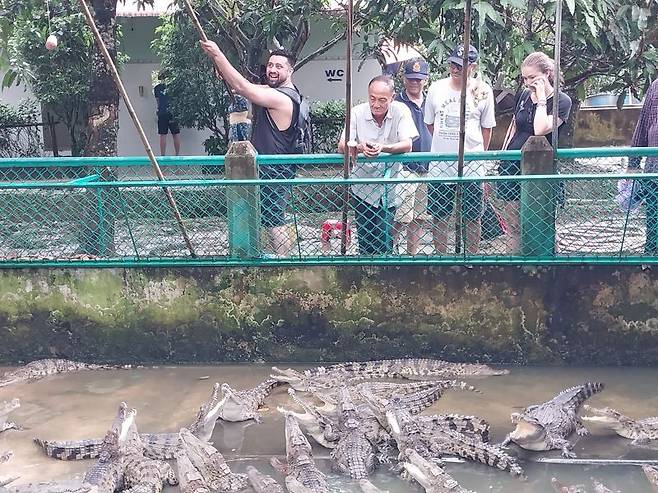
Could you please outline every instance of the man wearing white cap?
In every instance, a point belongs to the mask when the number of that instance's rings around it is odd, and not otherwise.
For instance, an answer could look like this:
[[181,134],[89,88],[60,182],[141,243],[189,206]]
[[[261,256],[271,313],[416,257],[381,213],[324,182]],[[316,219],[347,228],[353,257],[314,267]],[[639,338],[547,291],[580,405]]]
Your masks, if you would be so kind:
[[[449,76],[433,83],[428,91],[425,112],[425,123],[433,136],[431,151],[437,153],[457,153],[459,148],[460,115],[462,78],[467,76],[465,143],[465,151],[487,151],[491,138],[492,128],[496,126],[493,92],[490,87],[479,79],[471,77],[477,69],[478,52],[473,46],[469,46],[467,67],[463,67],[463,46],[457,46],[448,58]],[[456,183],[443,182],[431,184],[428,188],[428,211],[434,218],[434,243],[436,252],[442,254],[447,253],[449,219],[453,212],[456,190]],[[464,222],[466,253],[475,254],[479,248],[481,225],[480,221],[483,209],[483,197],[482,182],[468,182],[461,185],[463,190],[461,212]],[[458,177],[457,162],[453,160],[431,162],[428,174],[433,177]],[[463,176],[484,176],[486,171],[480,162],[465,162]]]

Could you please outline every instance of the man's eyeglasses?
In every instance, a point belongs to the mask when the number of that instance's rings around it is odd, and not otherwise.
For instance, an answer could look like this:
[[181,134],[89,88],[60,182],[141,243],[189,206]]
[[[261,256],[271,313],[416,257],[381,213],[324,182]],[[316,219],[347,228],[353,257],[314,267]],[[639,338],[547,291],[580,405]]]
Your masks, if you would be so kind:
[[450,69],[456,72],[461,72],[462,70],[462,66],[454,62],[450,62]]

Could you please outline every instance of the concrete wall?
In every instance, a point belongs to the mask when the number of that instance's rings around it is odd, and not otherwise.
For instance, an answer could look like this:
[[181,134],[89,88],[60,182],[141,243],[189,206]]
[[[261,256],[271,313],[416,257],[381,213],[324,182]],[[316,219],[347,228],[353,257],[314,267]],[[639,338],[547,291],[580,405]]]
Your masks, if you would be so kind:
[[0,365],[54,356],[78,359],[130,362],[314,361],[407,357],[412,356],[519,364],[594,365],[657,365],[658,357],[658,276],[635,267],[553,267],[539,268],[498,266],[467,269],[460,267],[332,267],[297,269],[272,269],[10,270],[0,271]]

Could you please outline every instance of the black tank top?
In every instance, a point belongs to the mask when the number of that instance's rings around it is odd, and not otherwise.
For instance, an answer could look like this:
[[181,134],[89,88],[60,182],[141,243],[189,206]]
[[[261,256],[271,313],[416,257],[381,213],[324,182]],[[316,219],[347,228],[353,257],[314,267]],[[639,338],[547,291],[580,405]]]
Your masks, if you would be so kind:
[[290,126],[285,130],[281,131],[277,127],[266,108],[254,105],[254,118],[257,123],[252,133],[251,141],[258,153],[270,155],[293,153],[296,141],[296,124],[298,117],[301,98],[296,88],[281,87],[276,89],[290,98],[293,102],[293,112]]

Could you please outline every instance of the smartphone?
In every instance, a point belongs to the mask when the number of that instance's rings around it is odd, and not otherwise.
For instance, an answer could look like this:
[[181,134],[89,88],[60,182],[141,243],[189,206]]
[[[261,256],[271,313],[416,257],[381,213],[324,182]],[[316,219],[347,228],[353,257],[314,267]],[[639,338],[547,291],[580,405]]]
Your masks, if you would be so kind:
[[368,148],[372,150],[374,150],[376,148],[375,145],[371,144],[370,142],[366,142],[365,145]]

